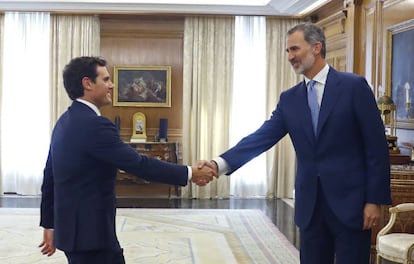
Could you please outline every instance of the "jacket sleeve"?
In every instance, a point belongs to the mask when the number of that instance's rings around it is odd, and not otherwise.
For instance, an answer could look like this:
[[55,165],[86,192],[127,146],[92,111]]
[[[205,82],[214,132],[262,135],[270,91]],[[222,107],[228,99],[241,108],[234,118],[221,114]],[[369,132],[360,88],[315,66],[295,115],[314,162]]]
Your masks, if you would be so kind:
[[43,182],[41,188],[42,195],[41,195],[40,218],[40,226],[47,228],[54,228],[54,184],[52,164],[52,160],[51,149],[49,152],[45,168],[44,169],[44,173]]
[[366,203],[383,204],[391,204],[390,185],[390,167],[389,152],[386,140],[385,129],[378,110],[374,96],[365,79],[361,78],[359,80],[361,83],[356,87],[359,87],[354,94],[354,107],[357,117],[364,144],[366,167],[366,179],[367,183],[366,198]]
[[188,182],[188,170],[187,166],[162,161],[140,154],[130,146],[124,143],[120,138],[117,129],[107,118],[97,117],[93,122],[88,149],[89,153],[98,159],[113,165],[114,167],[122,170],[150,181],[154,181],[169,184],[185,186]]

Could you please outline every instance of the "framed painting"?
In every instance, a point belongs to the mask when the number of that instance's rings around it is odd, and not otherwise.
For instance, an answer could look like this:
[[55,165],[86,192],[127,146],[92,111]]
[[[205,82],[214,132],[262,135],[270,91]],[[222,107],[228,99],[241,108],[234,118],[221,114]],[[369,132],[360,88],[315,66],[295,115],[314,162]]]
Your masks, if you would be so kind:
[[171,66],[114,66],[114,79],[113,106],[151,107],[171,107]]
[[388,38],[387,71],[388,93],[389,91],[396,107],[396,124],[398,128],[410,129],[414,129],[414,64],[414,19],[388,28],[387,36]]

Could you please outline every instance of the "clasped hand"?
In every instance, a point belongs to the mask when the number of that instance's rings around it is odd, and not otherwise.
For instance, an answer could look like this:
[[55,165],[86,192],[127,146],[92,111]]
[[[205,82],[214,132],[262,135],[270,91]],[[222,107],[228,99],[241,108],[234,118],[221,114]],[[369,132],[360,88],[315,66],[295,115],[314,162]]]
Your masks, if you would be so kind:
[[199,186],[204,186],[214,179],[214,177],[218,178],[218,169],[216,163],[212,161],[198,160],[196,164],[192,166],[192,176],[191,181]]

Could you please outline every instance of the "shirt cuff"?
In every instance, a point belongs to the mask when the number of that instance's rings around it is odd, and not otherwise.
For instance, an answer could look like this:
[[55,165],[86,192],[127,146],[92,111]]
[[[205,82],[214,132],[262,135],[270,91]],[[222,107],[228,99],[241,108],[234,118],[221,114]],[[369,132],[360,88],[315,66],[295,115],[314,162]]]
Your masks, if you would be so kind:
[[191,166],[187,166],[188,170],[188,180],[189,182],[192,178],[192,167]]
[[222,175],[227,173],[229,169],[228,163],[221,157],[217,157],[212,159],[217,165],[218,169],[218,175]]

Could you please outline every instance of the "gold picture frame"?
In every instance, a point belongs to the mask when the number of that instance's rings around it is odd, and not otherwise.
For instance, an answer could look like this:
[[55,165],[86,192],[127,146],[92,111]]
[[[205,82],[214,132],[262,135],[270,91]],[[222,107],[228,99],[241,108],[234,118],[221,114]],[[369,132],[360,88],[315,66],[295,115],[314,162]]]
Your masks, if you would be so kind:
[[414,63],[413,59],[414,55],[414,19],[395,25],[387,29],[387,67],[386,71],[387,85],[387,92],[391,97],[396,107],[396,127],[404,129],[414,129],[414,77],[412,73],[414,72]]
[[119,65],[114,67],[114,79],[113,106],[149,107],[171,107],[171,66],[133,66]]

